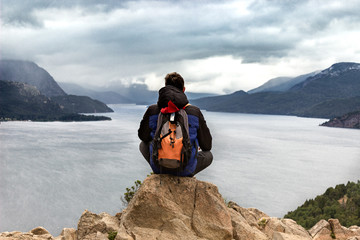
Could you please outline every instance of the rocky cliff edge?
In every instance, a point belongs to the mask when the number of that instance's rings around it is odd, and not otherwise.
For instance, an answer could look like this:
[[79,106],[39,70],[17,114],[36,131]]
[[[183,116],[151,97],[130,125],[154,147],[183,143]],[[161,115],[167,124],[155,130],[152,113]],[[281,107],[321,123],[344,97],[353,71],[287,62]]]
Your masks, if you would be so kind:
[[232,202],[226,204],[215,185],[192,178],[186,178],[164,175],[152,175],[145,180],[128,206],[124,211],[113,216],[106,213],[96,214],[85,210],[79,220],[77,229],[64,228],[60,236],[54,237],[44,228],[38,227],[26,233],[18,232],[5,232],[0,234],[0,240],[20,239],[27,240],[84,240],[88,239],[105,240],[109,239],[122,240],[175,240],[179,239],[194,240],[289,240],[330,240],[334,239],[353,240],[360,240],[360,227],[356,226],[348,228],[341,226],[338,220],[333,219],[321,221],[308,231],[290,219],[282,219],[271,217],[256,209],[252,208],[245,209]]
[[360,129],[360,111],[356,111],[358,112],[354,112],[346,114],[340,117],[334,118],[322,124],[321,125],[321,126],[336,127],[345,128],[349,128]]

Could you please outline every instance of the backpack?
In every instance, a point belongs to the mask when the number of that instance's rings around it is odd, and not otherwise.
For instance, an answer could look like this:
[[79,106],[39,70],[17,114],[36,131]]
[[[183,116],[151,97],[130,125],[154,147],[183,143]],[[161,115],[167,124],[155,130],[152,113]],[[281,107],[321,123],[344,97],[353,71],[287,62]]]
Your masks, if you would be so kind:
[[153,161],[156,166],[160,168],[160,174],[164,168],[168,170],[181,172],[187,164],[191,154],[191,147],[189,135],[189,130],[188,117],[186,112],[182,108],[178,112],[170,113],[159,113],[158,117],[157,126],[154,137],[153,144]]

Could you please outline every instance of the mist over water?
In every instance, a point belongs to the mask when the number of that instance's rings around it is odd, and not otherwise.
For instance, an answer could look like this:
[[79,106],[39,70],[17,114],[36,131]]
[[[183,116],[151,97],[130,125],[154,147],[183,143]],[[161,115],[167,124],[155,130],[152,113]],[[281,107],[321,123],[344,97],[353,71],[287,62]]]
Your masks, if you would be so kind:
[[[115,112],[107,114],[113,121],[68,123],[58,122],[2,122],[0,126],[0,231],[28,231],[38,226],[43,226],[56,237],[64,227],[76,227],[78,220],[85,209],[97,213],[106,212],[113,214],[120,212],[123,207],[120,198],[127,187],[132,186],[135,180],[143,180],[152,171],[138,150],[139,140],[136,133],[146,106],[124,105],[111,105]],[[225,199],[234,201],[244,207],[255,207],[271,216],[280,217],[299,206],[307,199],[323,193],[329,186],[359,180],[360,165],[359,130],[329,128],[317,126],[325,119],[315,119],[279,116],[221,113],[203,111],[213,137],[213,146],[214,162],[209,168],[198,174],[195,178],[216,184]]]

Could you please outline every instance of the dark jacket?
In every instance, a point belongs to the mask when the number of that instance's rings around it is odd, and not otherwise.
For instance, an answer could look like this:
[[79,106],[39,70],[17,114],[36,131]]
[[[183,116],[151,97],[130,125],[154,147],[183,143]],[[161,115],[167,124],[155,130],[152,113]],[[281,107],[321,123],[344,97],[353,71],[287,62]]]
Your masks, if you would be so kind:
[[[161,109],[168,107],[168,102],[171,101],[180,109],[184,108],[188,116],[190,141],[192,148],[192,153],[189,162],[184,171],[179,174],[182,176],[191,176],[195,170],[197,162],[196,155],[199,146],[204,151],[210,151],[212,146],[212,137],[208,128],[205,120],[199,108],[192,105],[188,105],[188,101],[186,95],[180,90],[172,86],[166,86],[159,90],[158,104],[149,106],[142,119],[138,133],[140,139],[145,142],[150,142],[152,141],[156,131],[158,115]],[[159,169],[153,164],[152,157],[150,163],[154,172],[157,173]],[[150,143],[150,156],[152,156],[152,146]]]

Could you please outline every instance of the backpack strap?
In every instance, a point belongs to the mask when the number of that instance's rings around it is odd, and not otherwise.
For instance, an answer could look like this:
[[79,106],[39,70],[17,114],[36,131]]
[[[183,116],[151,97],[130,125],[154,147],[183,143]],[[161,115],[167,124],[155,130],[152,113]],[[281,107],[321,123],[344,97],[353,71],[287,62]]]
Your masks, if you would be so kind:
[[[157,150],[160,146],[161,148],[161,143],[160,134],[162,126],[164,125],[167,120],[165,114],[164,114],[160,112],[158,115],[157,125],[153,141],[152,140],[153,148],[153,152],[151,158],[152,156],[153,161],[156,165],[157,161],[156,160],[158,157],[158,152]],[[159,170],[162,172],[162,169]]]
[[[188,139],[189,137],[189,130],[188,117],[186,111],[184,109],[180,109],[178,113],[181,117],[183,122],[183,125],[185,129]],[[189,104],[185,106],[185,107],[189,105]]]
[[185,108],[191,105],[190,103],[186,104],[182,109],[186,110],[185,109]]
[[[191,154],[191,147],[189,131],[188,117],[186,112],[184,109],[180,109],[178,113],[178,121],[180,121],[183,123],[179,125],[183,126],[182,127],[183,139],[183,155],[185,160],[187,160],[190,158]],[[183,161],[184,165],[183,167],[184,169],[188,162]]]

